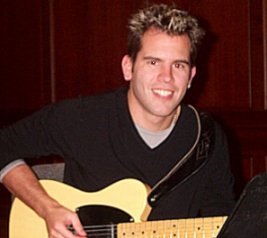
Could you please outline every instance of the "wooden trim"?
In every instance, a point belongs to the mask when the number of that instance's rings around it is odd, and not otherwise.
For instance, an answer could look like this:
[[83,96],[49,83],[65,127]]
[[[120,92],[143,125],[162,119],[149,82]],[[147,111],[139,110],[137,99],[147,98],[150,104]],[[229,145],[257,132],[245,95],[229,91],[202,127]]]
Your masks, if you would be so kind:
[[265,0],[254,0],[249,2],[249,27],[250,61],[250,80],[251,110],[256,111],[263,110],[266,106],[264,102],[266,97],[265,92],[265,85],[263,80],[258,80],[264,78],[264,43],[263,36],[262,36],[264,24],[263,17],[263,7]]
[[263,44],[264,50],[263,48],[264,64],[264,110],[267,110],[267,0],[263,0]]
[[49,26],[50,30],[49,34],[50,50],[50,69],[51,87],[51,102],[55,102],[56,100],[56,83],[55,72],[55,49],[54,30],[54,0],[50,0],[48,4],[49,4]]

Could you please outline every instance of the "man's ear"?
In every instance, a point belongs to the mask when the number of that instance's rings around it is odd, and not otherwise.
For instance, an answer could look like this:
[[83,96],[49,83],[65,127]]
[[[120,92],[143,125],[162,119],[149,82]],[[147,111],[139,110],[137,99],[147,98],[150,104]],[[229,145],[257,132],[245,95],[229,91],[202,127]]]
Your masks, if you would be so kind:
[[133,64],[131,59],[129,55],[125,55],[122,59],[121,64],[122,70],[124,77],[124,78],[126,81],[130,81],[132,78],[132,70]]
[[191,69],[190,77],[188,83],[188,89],[192,88],[191,87],[192,82],[194,77],[195,77],[196,73],[196,68],[194,65]]

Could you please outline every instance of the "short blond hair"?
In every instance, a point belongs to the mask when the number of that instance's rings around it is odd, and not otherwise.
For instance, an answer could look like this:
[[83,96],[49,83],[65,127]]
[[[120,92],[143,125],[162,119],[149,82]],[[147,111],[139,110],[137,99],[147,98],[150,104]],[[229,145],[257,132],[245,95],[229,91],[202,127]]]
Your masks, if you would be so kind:
[[154,4],[154,5],[140,10],[135,14],[132,17],[129,21],[128,28],[129,28],[128,39],[128,52],[133,62],[135,62],[136,56],[141,48],[141,39],[145,32],[149,29],[153,27],[157,29],[161,30],[171,35],[180,35],[187,34],[191,42],[190,63],[194,66],[196,59],[198,46],[200,45],[201,41],[205,34],[205,32],[199,25],[198,20],[194,17],[188,14],[188,12],[177,9],[175,6],[170,6],[163,4]]

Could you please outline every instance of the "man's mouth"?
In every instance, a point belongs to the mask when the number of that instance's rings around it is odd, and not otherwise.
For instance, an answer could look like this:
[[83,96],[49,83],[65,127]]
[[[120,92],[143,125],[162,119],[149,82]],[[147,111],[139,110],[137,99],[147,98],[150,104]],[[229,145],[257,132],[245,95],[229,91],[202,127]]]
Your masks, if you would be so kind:
[[157,94],[158,95],[163,97],[167,97],[173,94],[173,91],[169,90],[157,89],[152,89],[153,93]]

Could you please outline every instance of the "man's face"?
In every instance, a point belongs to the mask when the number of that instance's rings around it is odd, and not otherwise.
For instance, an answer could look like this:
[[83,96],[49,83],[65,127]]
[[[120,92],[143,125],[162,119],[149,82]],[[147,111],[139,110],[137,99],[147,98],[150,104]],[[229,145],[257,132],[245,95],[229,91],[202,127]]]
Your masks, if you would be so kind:
[[128,94],[129,106],[131,113],[135,115],[141,114],[145,117],[153,116],[154,117],[163,118],[172,115],[183,98],[186,92],[188,86],[191,82],[196,70],[195,67],[190,67],[190,41],[187,35],[175,36],[171,36],[159,30],[152,28],[145,33],[142,39],[142,45],[141,50],[138,52],[134,66],[129,56],[125,56],[122,61],[122,66],[125,79],[131,82]]

